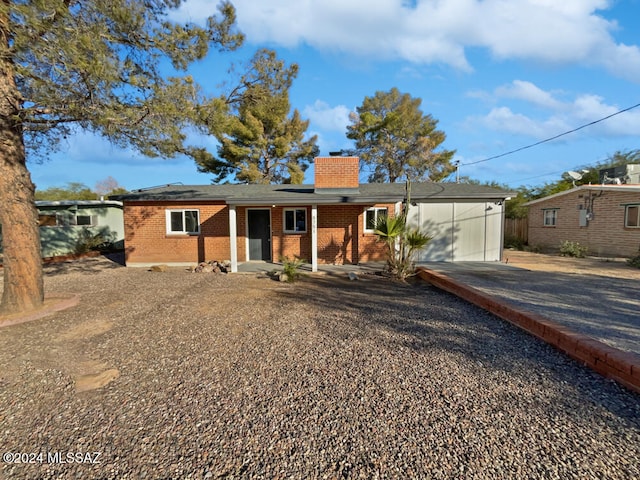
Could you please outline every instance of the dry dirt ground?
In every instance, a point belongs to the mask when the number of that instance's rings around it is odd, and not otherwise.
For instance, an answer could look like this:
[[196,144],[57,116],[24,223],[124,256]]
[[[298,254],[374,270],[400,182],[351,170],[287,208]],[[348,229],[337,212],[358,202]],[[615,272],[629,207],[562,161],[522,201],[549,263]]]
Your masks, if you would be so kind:
[[590,257],[584,258],[577,258],[555,255],[543,254],[514,250],[505,250],[503,258],[506,263],[531,270],[568,273],[575,273],[587,275],[595,275],[634,279],[640,279],[640,269],[632,267],[623,259],[606,259]]

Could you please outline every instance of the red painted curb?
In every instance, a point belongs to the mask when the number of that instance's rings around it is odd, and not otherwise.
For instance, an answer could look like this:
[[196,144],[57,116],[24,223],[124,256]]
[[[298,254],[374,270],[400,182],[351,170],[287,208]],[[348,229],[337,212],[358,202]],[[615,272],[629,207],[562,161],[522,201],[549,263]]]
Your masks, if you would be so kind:
[[640,355],[630,352],[619,350],[591,337],[573,331],[541,315],[518,308],[508,302],[456,281],[444,274],[427,269],[423,267],[418,267],[417,272],[422,279],[443,290],[458,296],[517,326],[540,339],[552,345],[572,358],[580,362],[606,377],[615,380],[631,390],[640,393]]
[[53,294],[45,296],[45,300],[56,300],[54,304],[31,313],[28,313],[22,316],[16,316],[6,320],[0,319],[0,328],[40,319],[54,313],[77,305],[80,300],[80,294]]
[[[44,265],[55,263],[60,263],[68,261],[76,260],[84,258],[92,258],[97,257],[102,255],[102,253],[98,251],[91,251],[81,254],[72,254],[60,256],[46,257],[41,258]],[[4,267],[3,266],[2,262],[0,262],[0,268]]]

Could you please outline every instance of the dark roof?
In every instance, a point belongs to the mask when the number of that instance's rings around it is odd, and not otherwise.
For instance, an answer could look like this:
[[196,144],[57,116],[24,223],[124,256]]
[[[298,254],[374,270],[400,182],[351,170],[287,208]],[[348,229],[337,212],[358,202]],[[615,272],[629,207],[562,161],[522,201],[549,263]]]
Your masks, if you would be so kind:
[[[243,205],[274,204],[281,205],[355,203],[391,203],[404,200],[406,193],[405,184],[373,183],[369,184],[360,184],[358,189],[327,189],[317,192],[312,185],[243,185],[236,184],[216,185],[170,185],[134,191],[122,195],[112,196],[109,198],[125,202],[172,201],[221,201],[228,204]],[[486,186],[450,183],[415,183],[411,185],[411,199],[416,201],[477,200],[503,200],[516,194],[512,192]]]

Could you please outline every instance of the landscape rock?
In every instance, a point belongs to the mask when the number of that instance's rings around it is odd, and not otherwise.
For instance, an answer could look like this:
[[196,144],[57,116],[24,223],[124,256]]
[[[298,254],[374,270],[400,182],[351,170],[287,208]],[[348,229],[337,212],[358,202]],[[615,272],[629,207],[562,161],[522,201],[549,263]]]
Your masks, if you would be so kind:
[[194,273],[229,273],[231,269],[231,262],[226,260],[223,262],[212,260],[213,261],[203,262],[199,263],[196,267],[193,267],[188,270]]

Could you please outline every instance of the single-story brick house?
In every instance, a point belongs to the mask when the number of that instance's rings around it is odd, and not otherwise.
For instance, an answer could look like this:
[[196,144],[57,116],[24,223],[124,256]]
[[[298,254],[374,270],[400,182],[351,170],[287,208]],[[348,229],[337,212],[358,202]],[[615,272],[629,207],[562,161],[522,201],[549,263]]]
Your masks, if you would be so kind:
[[528,233],[529,245],[539,247],[546,250],[558,250],[563,241],[577,242],[587,247],[590,254],[606,257],[631,257],[637,255],[640,250],[640,184],[611,185],[585,185],[526,203],[529,208],[528,215]]
[[[117,201],[107,200],[69,200],[65,201],[35,201],[38,212],[38,218],[42,257],[49,257],[65,255],[75,253],[79,243],[87,236],[94,236],[99,235],[106,243],[110,243],[115,249],[122,249],[124,245],[123,203]],[[0,254],[2,249],[0,242]]]
[[[359,157],[332,157],[315,158],[315,185],[172,185],[135,191],[114,197],[124,203],[126,263],[130,266],[148,266],[154,264],[187,265],[206,260],[231,260],[233,271],[237,271],[238,262],[259,261],[278,261],[281,257],[302,258],[309,262],[315,272],[318,264],[353,264],[385,260],[384,245],[376,240],[372,227],[377,215],[398,213],[406,194],[405,184],[359,184]],[[421,255],[419,260],[500,260],[502,245],[503,203],[512,193],[490,187],[456,184],[421,183],[412,185],[410,221],[423,225],[435,238]]]

